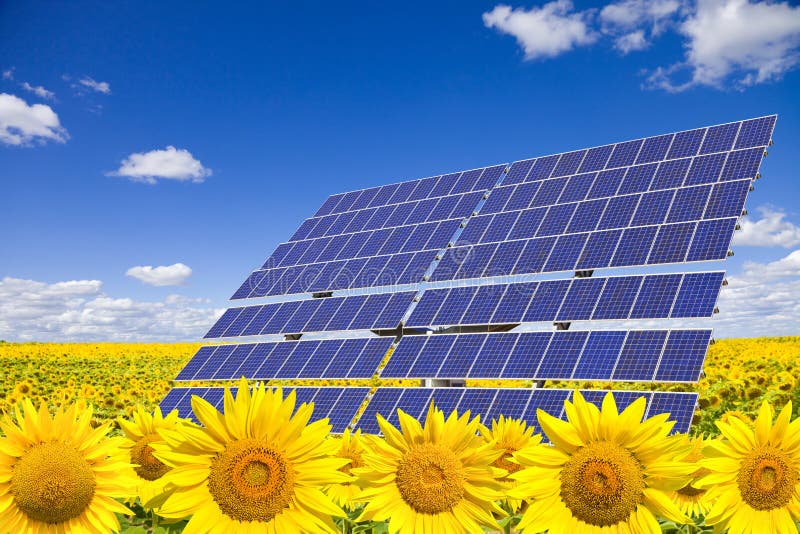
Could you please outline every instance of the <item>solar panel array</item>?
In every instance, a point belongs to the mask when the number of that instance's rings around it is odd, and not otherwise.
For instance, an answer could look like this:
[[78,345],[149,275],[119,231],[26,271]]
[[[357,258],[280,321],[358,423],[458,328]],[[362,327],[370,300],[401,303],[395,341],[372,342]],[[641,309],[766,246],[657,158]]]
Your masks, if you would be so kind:
[[[299,400],[315,402],[314,418],[331,417],[334,433],[353,426],[377,433],[377,412],[396,424],[396,408],[421,418],[432,399],[441,409],[478,412],[485,422],[500,415],[522,418],[538,428],[535,414],[539,407],[560,418],[571,391],[540,387],[547,380],[689,383],[698,381],[713,331],[703,325],[715,313],[724,271],[673,272],[663,265],[724,260],[777,119],[770,116],[553,155],[334,195],[243,282],[231,300],[269,297],[266,301],[228,309],[204,337],[219,343],[202,347],[175,379],[179,382],[250,380],[344,379],[349,380],[420,379],[423,387],[294,387]],[[648,399],[647,416],[670,411],[678,432],[689,430],[697,394],[619,391],[614,394],[620,408],[642,395]],[[195,393],[221,407],[222,388],[173,388],[161,404],[190,416],[190,398]],[[455,387],[469,379],[528,380],[540,386],[532,389]],[[599,404],[604,391],[585,391],[588,401]]]
[[[383,387],[376,390],[367,407],[359,416],[359,410],[369,394],[369,387],[286,387],[283,392],[286,396],[294,389],[297,407],[302,403],[314,402],[312,421],[328,417],[335,433],[341,433],[349,426],[354,426],[367,433],[379,434],[376,414],[381,413],[391,424],[398,425],[397,408],[419,419],[423,417],[431,400],[448,413],[454,409],[461,413],[469,409],[472,414],[480,414],[482,422],[487,423],[501,415],[524,419],[534,426],[537,432],[541,432],[536,419],[536,409],[542,409],[556,417],[563,417],[563,401],[572,399],[572,390],[557,389],[473,388],[403,388]],[[690,425],[697,397],[697,393],[613,391],[618,409],[623,410],[639,397],[645,397],[648,407],[645,413],[645,418],[661,413],[670,412],[675,423],[674,432],[686,432]],[[219,387],[203,388],[178,388],[172,389],[161,403],[162,411],[177,409],[181,417],[195,418],[191,409],[191,396],[196,395],[202,397],[218,409],[222,409],[224,389]],[[599,407],[606,392],[599,390],[580,390],[585,399]]]

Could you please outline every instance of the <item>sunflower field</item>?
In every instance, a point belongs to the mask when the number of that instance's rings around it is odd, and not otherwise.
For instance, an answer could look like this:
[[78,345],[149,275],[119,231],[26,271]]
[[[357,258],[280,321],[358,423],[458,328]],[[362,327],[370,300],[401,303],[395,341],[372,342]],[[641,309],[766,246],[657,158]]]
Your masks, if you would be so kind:
[[[484,421],[470,413],[444,413],[432,405],[420,422],[400,411],[398,428],[378,416],[382,436],[346,432],[343,436],[332,436],[327,420],[312,420],[313,405],[295,403],[294,393],[241,381],[233,394],[226,389],[222,413],[197,396],[191,404],[201,426],[156,409],[172,378],[194,352],[198,345],[118,345],[0,344],[2,398],[0,410],[0,534],[34,533],[309,532],[431,533],[484,532],[628,534],[669,532],[796,533],[800,523],[800,388],[795,379],[800,337],[720,341],[711,347],[699,390],[701,405],[691,435],[671,434],[667,413],[641,420],[646,408],[642,398],[620,411],[610,393],[599,407],[584,401],[578,391],[565,405],[566,421],[538,411],[539,435],[523,421],[508,419]],[[563,383],[570,388],[587,384]]]

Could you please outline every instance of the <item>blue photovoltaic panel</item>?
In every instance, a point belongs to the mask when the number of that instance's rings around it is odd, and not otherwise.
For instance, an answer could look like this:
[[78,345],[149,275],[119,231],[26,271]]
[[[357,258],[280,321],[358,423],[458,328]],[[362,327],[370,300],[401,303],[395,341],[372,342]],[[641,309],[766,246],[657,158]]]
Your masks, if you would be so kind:
[[410,292],[372,294],[339,298],[314,299],[228,309],[204,338],[231,337],[258,335],[365,329],[387,329],[396,328],[411,303],[416,293]]
[[[565,419],[564,401],[572,399],[572,390],[548,389],[517,389],[463,388],[378,388],[355,425],[366,433],[378,434],[380,430],[376,420],[377,413],[396,426],[398,408],[422,421],[431,401],[442,399],[449,411],[454,404],[459,415],[469,410],[471,417],[479,416],[483,424],[490,426],[492,419],[497,419],[501,416],[519,418],[535,428],[537,433],[541,432],[537,418],[537,410],[540,409],[557,418]],[[619,410],[623,410],[638,398],[644,397],[646,402],[645,418],[662,413],[671,413],[670,421],[674,421],[673,433],[686,433],[690,427],[698,395],[693,393],[634,391],[612,391]],[[599,406],[608,391],[580,390],[586,401]]]
[[506,166],[500,165],[492,167],[332,196],[315,216],[305,221],[288,242],[281,244],[259,269],[253,272],[234,295],[234,299],[419,282],[438,251],[447,246],[464,218],[472,214],[486,191],[495,185]]
[[753,147],[763,147],[769,145],[777,117],[776,115],[743,121],[736,143],[735,148],[738,149]]
[[[403,336],[382,373],[381,378],[498,379],[564,380],[590,380],[651,382],[661,376],[670,378],[663,381],[697,381],[710,339],[710,330],[580,331],[441,334],[427,336]],[[687,355],[680,370],[673,370],[682,351]],[[662,354],[671,356],[662,359]]]
[[668,396],[654,392],[646,412],[645,417],[649,418],[662,413],[671,413],[670,421],[677,422],[670,433],[686,433],[691,424],[699,395],[696,393],[681,393],[675,392]]
[[268,343],[208,346],[202,347],[176,377],[174,381],[211,380],[237,380],[243,376],[249,379],[296,378],[336,378],[367,379],[373,376],[394,340],[389,337],[368,338],[286,341]]
[[699,380],[706,354],[706,349],[711,337],[711,330],[675,330],[670,332],[666,345],[663,352],[658,370],[655,375],[655,381],[661,382],[684,381],[695,382]]
[[[733,226],[719,220],[738,217],[743,209],[750,181],[755,177],[774,124],[775,116],[759,119],[616,144],[604,170],[596,169],[597,163],[591,163],[592,172],[564,174],[581,151],[546,158],[548,171],[535,173],[538,160],[525,160],[512,165],[506,180],[492,191],[478,218],[470,219],[462,235],[466,241],[479,246],[460,246],[449,250],[432,275],[433,281],[543,272],[550,272],[725,259]],[[741,125],[742,134],[751,139],[733,144]],[[621,235],[598,232],[615,229],[623,230]],[[485,265],[494,265],[490,272],[482,270]],[[559,241],[541,241],[557,235]]]
[[405,325],[409,327],[422,327],[452,325],[502,324],[539,321],[560,322],[607,319],[641,319],[711,317],[724,276],[723,272],[685,274],[581,278],[511,284],[498,284],[426,290]]
[[505,164],[427,178],[398,183],[334,195],[325,201],[320,209],[315,213],[314,217],[319,217],[351,211],[384,206],[416,200],[420,200],[454,194],[475,191],[484,191],[492,187],[500,176],[506,165]]
[[[332,426],[331,433],[341,434],[351,423],[369,393],[370,387],[351,387],[345,388],[323,387],[284,387],[282,391],[285,397],[294,389],[296,396],[296,406],[300,406],[301,402],[314,403],[314,410],[311,421],[327,418]],[[223,410],[223,396],[224,388],[172,388],[160,403],[160,408],[165,414],[176,408],[179,412],[179,416],[197,421],[191,409],[191,397],[196,395],[204,399],[221,411]]]
[[661,356],[668,331],[646,330],[641,331],[637,330],[628,333],[621,355],[616,364],[612,380],[633,381],[637,380],[652,381]]

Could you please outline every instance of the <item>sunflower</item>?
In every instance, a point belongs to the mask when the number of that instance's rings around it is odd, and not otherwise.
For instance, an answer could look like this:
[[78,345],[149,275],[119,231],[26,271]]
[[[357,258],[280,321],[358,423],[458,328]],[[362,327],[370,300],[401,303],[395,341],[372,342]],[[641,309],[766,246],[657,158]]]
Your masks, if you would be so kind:
[[[526,422],[519,419],[505,418],[502,414],[498,420],[492,420],[491,429],[482,426],[481,433],[487,442],[492,443],[494,448],[502,452],[502,455],[492,464],[496,467],[506,470],[509,475],[518,471],[523,467],[513,459],[513,454],[527,447],[540,445],[541,441],[541,434],[533,435],[534,428],[528,426]],[[516,481],[506,476],[500,480],[506,492],[517,485]],[[506,502],[512,512],[518,510],[522,502],[518,499],[507,498]]]
[[[346,429],[341,438],[333,438],[338,445],[339,449],[335,456],[339,458],[349,459],[350,463],[339,469],[349,475],[352,469],[362,467],[364,448],[363,442],[365,438],[361,434],[361,429],[352,434],[350,429]],[[337,504],[346,508],[351,509],[356,505],[355,497],[360,493],[361,489],[353,480],[339,484],[333,484],[327,487],[325,491],[330,498]]]
[[224,394],[224,415],[199,396],[192,396],[192,410],[204,427],[162,428],[156,429],[164,441],[151,443],[156,458],[173,469],[164,475],[165,483],[173,485],[158,512],[163,517],[177,519],[193,514],[186,532],[262,532],[277,533],[311,531],[337,532],[331,516],[344,516],[343,511],[322,492],[322,487],[348,481],[351,477],[339,470],[350,460],[333,457],[338,444],[326,438],[331,428],[326,418],[308,424],[313,412],[313,405],[301,404],[295,414],[295,394],[293,390],[284,400],[281,388],[266,390],[262,384],[250,392],[246,380],[242,379],[235,399],[227,387]]
[[74,405],[66,409],[58,408],[52,418],[43,403],[38,412],[29,399],[25,399],[14,409],[14,419],[7,414],[0,420],[0,424],[4,437],[0,437],[0,532],[77,533],[102,533],[120,529],[115,512],[126,514],[131,512],[114,498],[129,498],[131,481],[124,473],[131,468],[120,448],[120,438],[106,438],[110,423],[91,428],[92,410],[77,411]]
[[666,492],[679,489],[688,483],[696,466],[675,460],[689,451],[679,439],[668,436],[673,423],[667,421],[669,414],[661,414],[642,422],[646,399],[640,398],[619,414],[611,392],[604,397],[601,410],[589,403],[576,390],[573,402],[565,401],[566,422],[556,418],[539,409],[537,413],[539,423],[553,446],[530,447],[514,454],[514,458],[526,468],[511,476],[521,484],[509,492],[511,497],[533,499],[517,527],[526,532],[538,532],[549,529],[550,534],[569,533],[618,534],[631,532],[661,533],[656,515],[681,523],[688,520],[669,498]]
[[701,517],[706,515],[711,507],[712,501],[708,493],[707,489],[700,489],[695,486],[697,480],[698,480],[708,473],[707,469],[698,464],[704,457],[702,450],[707,442],[701,437],[690,438],[687,436],[683,437],[691,448],[689,454],[682,460],[695,465],[696,469],[693,474],[694,480],[685,486],[673,492],[669,492],[669,497],[676,502],[681,511],[688,516],[693,517]]
[[359,477],[358,484],[365,489],[357,499],[367,503],[358,520],[389,520],[389,531],[393,533],[434,532],[483,532],[480,525],[497,526],[492,514],[505,515],[495,502],[503,497],[498,480],[507,473],[491,465],[503,454],[477,434],[480,426],[479,416],[471,420],[468,410],[460,418],[454,410],[445,421],[444,414],[431,403],[423,428],[418,421],[399,409],[398,414],[401,431],[396,429],[381,416],[377,416],[379,426],[386,439],[365,441],[366,450],[363,456],[364,467],[352,470]]
[[177,429],[186,424],[194,425],[188,420],[178,418],[178,411],[174,410],[164,417],[158,406],[151,416],[140,404],[133,412],[133,421],[128,421],[122,418],[118,418],[118,422],[125,436],[125,440],[122,445],[129,455],[129,460],[133,464],[134,476],[137,482],[136,493],[143,505],[164,491],[164,475],[171,469],[153,456],[152,442],[162,440],[156,431],[160,428],[170,428]]
[[782,409],[773,426],[773,408],[765,401],[761,406],[753,428],[734,416],[726,423],[719,420],[716,424],[724,438],[710,441],[704,451],[706,458],[701,464],[711,472],[698,482],[698,486],[710,488],[708,493],[717,499],[706,517],[706,522],[734,533],[751,533],[766,528],[775,533],[797,533],[795,521],[800,520],[800,418],[790,422],[792,410],[791,401]]

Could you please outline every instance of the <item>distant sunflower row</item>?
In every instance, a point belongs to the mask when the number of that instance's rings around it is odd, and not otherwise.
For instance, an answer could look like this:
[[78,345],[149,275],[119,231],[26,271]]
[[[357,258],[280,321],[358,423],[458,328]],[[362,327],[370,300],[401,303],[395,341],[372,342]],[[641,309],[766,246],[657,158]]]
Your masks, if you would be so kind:
[[93,427],[91,408],[61,407],[53,414],[25,399],[0,421],[0,533],[101,533],[121,530],[138,509],[150,515],[147,532],[165,532],[181,527],[188,533],[397,532],[401,533],[524,532],[621,534],[661,533],[663,528],[710,525],[734,533],[795,533],[800,515],[800,419],[791,420],[791,402],[776,417],[770,404],[763,403],[755,421],[735,416],[717,422],[721,437],[707,440],[671,434],[667,413],[642,420],[646,406],[642,397],[619,413],[612,394],[606,396],[600,409],[575,392],[573,402],[565,402],[566,422],[539,410],[537,420],[549,444],[521,421],[500,418],[487,427],[468,413],[446,415],[432,404],[423,423],[399,411],[399,429],[378,415],[382,437],[356,432],[333,438],[327,419],[312,421],[313,405],[296,405],[294,393],[258,386],[250,390],[243,379],[235,397],[226,389],[222,414],[199,396],[191,401],[200,426],[171,414],[136,409],[131,419],[119,420],[124,435],[109,437],[110,422]]

